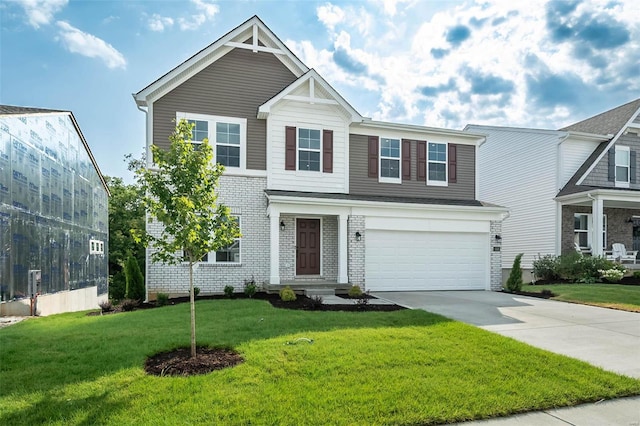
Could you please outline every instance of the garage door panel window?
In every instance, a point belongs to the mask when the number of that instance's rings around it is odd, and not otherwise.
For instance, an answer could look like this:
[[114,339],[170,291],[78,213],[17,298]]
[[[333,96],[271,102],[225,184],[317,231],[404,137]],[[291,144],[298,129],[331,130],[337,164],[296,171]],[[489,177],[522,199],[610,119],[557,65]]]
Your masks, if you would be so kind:
[[395,183],[401,183],[400,166],[401,151],[400,146],[400,139],[380,138],[380,171],[379,182]]

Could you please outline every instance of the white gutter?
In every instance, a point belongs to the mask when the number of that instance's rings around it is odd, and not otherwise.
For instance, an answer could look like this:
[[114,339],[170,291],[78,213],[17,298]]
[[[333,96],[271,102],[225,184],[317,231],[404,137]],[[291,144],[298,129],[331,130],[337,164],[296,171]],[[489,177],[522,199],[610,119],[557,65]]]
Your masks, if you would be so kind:
[[453,136],[476,140],[476,141],[485,139],[485,135],[468,132],[464,131],[452,130],[416,125],[382,122],[370,120],[363,120],[361,123],[357,123],[358,126],[394,130],[418,132],[422,133],[427,132],[448,136]]

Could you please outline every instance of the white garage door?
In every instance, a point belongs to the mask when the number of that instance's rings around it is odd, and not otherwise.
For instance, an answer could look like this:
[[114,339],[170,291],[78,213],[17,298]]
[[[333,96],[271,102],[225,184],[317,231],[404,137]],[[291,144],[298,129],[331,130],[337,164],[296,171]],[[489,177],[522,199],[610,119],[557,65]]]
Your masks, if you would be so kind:
[[487,288],[488,278],[488,262],[489,250],[488,235],[480,233],[418,232],[375,230],[366,230],[365,273],[365,285],[368,290],[376,291],[419,290],[483,290]]

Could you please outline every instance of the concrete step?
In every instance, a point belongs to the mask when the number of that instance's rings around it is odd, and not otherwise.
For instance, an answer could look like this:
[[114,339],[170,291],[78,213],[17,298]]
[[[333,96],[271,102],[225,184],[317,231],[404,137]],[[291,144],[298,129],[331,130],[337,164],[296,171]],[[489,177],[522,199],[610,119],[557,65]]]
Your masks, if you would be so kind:
[[335,289],[333,288],[308,288],[304,289],[304,294],[309,297],[318,296],[335,296]]

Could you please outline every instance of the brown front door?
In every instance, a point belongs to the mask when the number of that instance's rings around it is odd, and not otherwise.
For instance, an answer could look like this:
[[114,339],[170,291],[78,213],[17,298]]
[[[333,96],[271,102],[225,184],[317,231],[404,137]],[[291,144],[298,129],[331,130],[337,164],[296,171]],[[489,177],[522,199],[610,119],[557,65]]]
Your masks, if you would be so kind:
[[297,219],[296,226],[296,275],[320,275],[320,219]]

